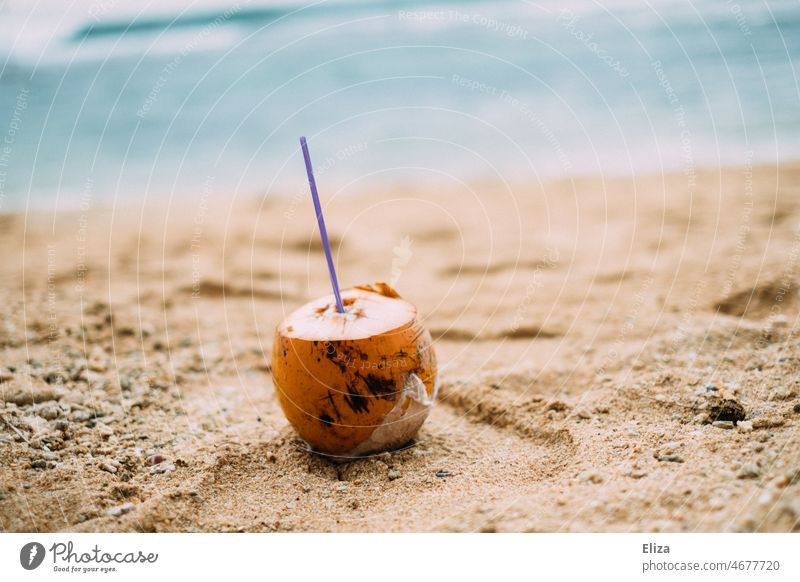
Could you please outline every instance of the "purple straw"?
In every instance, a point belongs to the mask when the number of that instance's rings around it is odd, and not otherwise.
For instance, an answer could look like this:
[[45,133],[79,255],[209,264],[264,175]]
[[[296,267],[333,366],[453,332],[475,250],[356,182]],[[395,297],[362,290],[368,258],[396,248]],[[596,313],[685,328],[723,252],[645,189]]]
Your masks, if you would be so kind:
[[337,311],[344,314],[345,310],[342,301],[332,256],[328,237],[324,219],[320,203],[307,143],[305,136],[300,136],[300,142],[306,166],[307,174],[314,205],[322,242],[326,256],[330,278],[336,302]]

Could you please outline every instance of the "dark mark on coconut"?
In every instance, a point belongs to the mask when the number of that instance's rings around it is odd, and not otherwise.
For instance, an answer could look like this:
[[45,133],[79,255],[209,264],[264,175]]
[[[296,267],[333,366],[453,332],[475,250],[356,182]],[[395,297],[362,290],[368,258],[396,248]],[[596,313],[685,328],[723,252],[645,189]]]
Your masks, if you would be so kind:
[[319,420],[324,424],[324,425],[329,426],[333,424],[333,419],[330,415],[326,414],[322,414]]
[[397,392],[395,384],[392,378],[385,378],[371,374],[365,376],[357,375],[365,384],[371,393],[376,397],[390,400],[394,400],[396,398]]
[[368,398],[362,395],[352,386],[348,384],[347,387],[348,395],[344,397],[345,401],[352,410],[357,413],[364,412],[368,412],[369,408],[369,402]]
[[326,398],[329,402],[333,410],[333,412],[337,420],[341,420],[341,414],[337,407],[333,396],[333,392],[329,390]]
[[[332,363],[337,366],[342,374],[345,374],[347,371],[347,358],[344,362],[338,357],[338,353],[336,348],[332,342],[326,342],[326,346],[325,357]],[[344,356],[347,356],[346,352]]]

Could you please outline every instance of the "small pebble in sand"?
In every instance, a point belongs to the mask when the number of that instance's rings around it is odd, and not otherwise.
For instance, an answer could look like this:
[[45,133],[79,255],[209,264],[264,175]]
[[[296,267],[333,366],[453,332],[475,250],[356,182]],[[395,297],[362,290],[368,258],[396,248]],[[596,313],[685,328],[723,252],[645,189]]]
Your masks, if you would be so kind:
[[640,479],[648,475],[647,471],[638,465],[634,465],[631,469],[627,475],[634,479]]
[[73,412],[70,416],[70,420],[74,422],[86,422],[94,417],[94,413],[90,411],[86,410],[78,410]]
[[153,465],[157,465],[161,463],[167,459],[163,456],[159,454],[155,454],[150,456],[147,459],[148,464]]
[[349,487],[346,485],[340,485],[335,489],[339,492],[344,492],[348,491]]
[[793,405],[793,412],[796,413],[800,413],[800,402],[797,403]]
[[760,417],[753,420],[753,429],[760,429],[775,428],[783,426],[785,424],[785,420],[780,417]]
[[709,417],[713,421],[728,421],[735,422],[746,419],[746,412],[743,406],[738,400],[728,397],[722,397],[715,395],[710,395],[707,399],[707,409]]
[[734,423],[731,421],[721,420],[717,420],[719,421],[714,421],[712,424],[713,427],[717,428],[730,430],[734,428]]
[[604,476],[600,472],[591,470],[587,470],[580,474],[579,479],[590,483],[597,484],[604,482]]
[[677,449],[681,447],[681,443],[676,441],[672,441],[674,442],[669,442],[664,444],[661,449],[661,454],[670,454],[674,453]]
[[761,474],[761,469],[755,464],[750,463],[745,465],[738,471],[737,476],[738,479],[753,479],[758,478]]
[[770,321],[771,327],[780,329],[785,328],[789,325],[789,319],[785,315],[781,314],[777,314],[772,317]]
[[95,372],[104,372],[107,368],[107,361],[105,353],[99,346],[95,346],[93,349],[88,361],[88,365],[89,369]]
[[659,461],[666,462],[682,463],[685,461],[677,454],[667,454],[659,456]]
[[772,504],[775,500],[773,492],[769,490],[764,490],[758,498],[757,501],[758,504],[763,506]]
[[118,470],[115,466],[107,462],[104,462],[99,464],[99,468],[103,471],[105,471],[112,474],[116,474]]
[[110,427],[104,423],[98,422],[95,427],[95,428],[100,435],[105,438],[112,436],[114,434],[114,430]]
[[785,474],[776,477],[771,481],[770,481],[769,485],[775,488],[782,489],[789,485],[791,481],[790,477]]
[[749,433],[753,431],[753,425],[752,421],[739,421],[736,426],[739,431],[745,433]]
[[61,408],[57,405],[48,405],[43,407],[38,411],[38,415],[43,418],[47,420],[54,420],[59,417],[61,413]]
[[175,465],[171,463],[161,463],[151,467],[151,474],[163,474],[168,473],[175,470]]
[[581,419],[588,420],[592,418],[592,414],[586,409],[582,407],[579,407],[575,412],[576,416]]
[[70,424],[69,425],[69,421],[61,419],[62,420],[57,420],[52,424],[53,428],[57,430],[62,432],[66,432],[69,428]]
[[709,500],[709,508],[714,511],[718,511],[723,509],[727,506],[724,500],[718,497],[715,497]]
[[441,478],[448,477],[450,474],[449,470],[443,469],[438,471],[435,474],[436,477]]
[[389,480],[395,480],[401,477],[402,476],[399,470],[391,469],[388,472],[388,476]]
[[774,387],[770,392],[768,398],[771,401],[780,401],[789,399],[794,396],[794,392],[790,389],[785,387]]
[[133,503],[129,502],[109,509],[107,512],[108,515],[114,517],[118,517],[127,513],[131,511],[134,507]]

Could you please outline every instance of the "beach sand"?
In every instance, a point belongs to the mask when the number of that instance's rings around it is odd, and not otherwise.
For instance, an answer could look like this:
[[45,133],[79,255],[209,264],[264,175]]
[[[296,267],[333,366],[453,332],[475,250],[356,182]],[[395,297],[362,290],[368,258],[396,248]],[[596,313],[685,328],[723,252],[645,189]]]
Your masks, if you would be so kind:
[[237,196],[215,192],[212,184],[193,201],[152,200],[101,205],[88,190],[78,210],[0,215],[0,415],[0,528],[11,531],[800,531],[800,340],[796,336],[800,313],[800,164],[630,177],[584,177],[532,184],[489,183],[433,188],[393,186],[382,192],[321,193],[343,286],[388,280],[418,308],[434,339],[440,367],[440,399],[414,443],[403,451],[337,464],[306,451],[283,417],[271,384],[269,357],[274,327],[289,311],[330,290],[309,196]]

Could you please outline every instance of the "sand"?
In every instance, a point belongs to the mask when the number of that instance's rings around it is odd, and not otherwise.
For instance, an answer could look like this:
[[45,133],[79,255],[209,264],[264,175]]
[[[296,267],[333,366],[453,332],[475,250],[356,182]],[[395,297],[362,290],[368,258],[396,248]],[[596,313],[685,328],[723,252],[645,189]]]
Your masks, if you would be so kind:
[[395,186],[380,192],[324,192],[327,220],[343,285],[388,280],[418,308],[435,341],[441,380],[440,399],[415,442],[402,451],[339,464],[308,452],[287,425],[271,385],[269,357],[274,327],[288,311],[330,290],[308,197],[222,194],[207,189],[193,201],[151,200],[101,205],[88,191],[78,209],[0,216],[0,527],[5,531],[793,531],[800,530],[800,340],[797,336],[800,312],[800,164],[775,167],[731,168],[630,178],[584,177],[539,184],[488,183],[427,188]]

